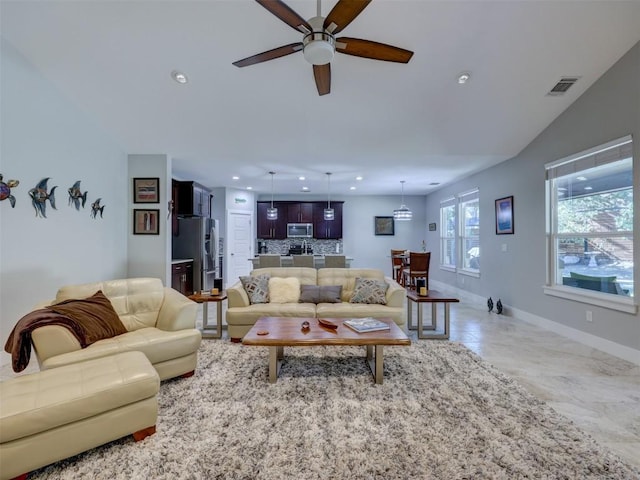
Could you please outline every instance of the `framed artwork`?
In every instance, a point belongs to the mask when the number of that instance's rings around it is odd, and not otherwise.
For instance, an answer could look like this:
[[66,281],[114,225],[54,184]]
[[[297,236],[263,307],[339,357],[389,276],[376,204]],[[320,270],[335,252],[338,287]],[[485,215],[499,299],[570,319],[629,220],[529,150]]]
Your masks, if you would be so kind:
[[431,231],[436,231],[436,223],[429,223],[428,226],[428,230]]
[[394,226],[394,220],[393,216],[374,216],[375,235],[395,235]]
[[495,200],[496,230],[496,235],[505,234],[514,234],[514,210],[513,208],[514,196],[509,196]]
[[159,178],[133,178],[133,203],[159,203]]
[[160,209],[155,209],[149,210],[145,209],[133,209],[133,235],[159,235],[159,217]]

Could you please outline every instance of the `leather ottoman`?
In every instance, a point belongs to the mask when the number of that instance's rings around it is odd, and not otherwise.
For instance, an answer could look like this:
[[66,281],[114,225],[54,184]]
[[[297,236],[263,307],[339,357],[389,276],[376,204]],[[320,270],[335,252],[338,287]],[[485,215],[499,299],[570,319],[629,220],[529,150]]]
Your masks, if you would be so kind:
[[154,433],[158,409],[156,394],[159,389],[160,380],[157,372],[143,353],[132,351],[86,361],[13,378],[0,383],[0,479],[25,478],[28,472],[133,433],[135,440],[140,440]]

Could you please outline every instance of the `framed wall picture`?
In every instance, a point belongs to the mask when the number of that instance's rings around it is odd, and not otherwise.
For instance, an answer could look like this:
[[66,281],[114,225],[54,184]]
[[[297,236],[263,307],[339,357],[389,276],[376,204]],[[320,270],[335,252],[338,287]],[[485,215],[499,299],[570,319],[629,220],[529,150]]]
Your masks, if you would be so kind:
[[159,178],[133,178],[133,203],[159,203]]
[[374,216],[375,235],[395,235],[394,226],[394,220],[393,216]]
[[495,200],[496,230],[496,234],[514,234],[514,210],[513,206],[514,198],[513,196],[506,197]]
[[149,210],[147,209],[133,209],[133,235],[159,235],[159,217],[160,209],[155,209]]
[[428,226],[428,230],[431,231],[436,231],[436,223],[429,223]]

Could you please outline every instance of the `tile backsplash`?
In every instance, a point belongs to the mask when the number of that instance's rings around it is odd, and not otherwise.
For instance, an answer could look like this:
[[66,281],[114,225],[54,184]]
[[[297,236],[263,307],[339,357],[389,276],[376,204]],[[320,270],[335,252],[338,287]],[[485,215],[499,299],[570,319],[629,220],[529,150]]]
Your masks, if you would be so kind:
[[[343,253],[343,246],[341,241],[337,240],[328,240],[308,239],[305,244],[311,246],[314,254],[330,254]],[[267,245],[267,253],[272,254],[276,254],[287,255],[291,246],[294,245],[302,245],[303,240],[298,239],[294,240],[260,240]],[[259,253],[258,245],[256,245],[256,254]]]

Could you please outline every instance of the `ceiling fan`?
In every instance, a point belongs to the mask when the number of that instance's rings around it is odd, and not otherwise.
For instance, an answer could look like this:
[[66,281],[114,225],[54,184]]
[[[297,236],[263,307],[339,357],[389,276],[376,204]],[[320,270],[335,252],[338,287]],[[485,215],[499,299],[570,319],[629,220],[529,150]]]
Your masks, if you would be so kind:
[[335,38],[335,35],[344,29],[367,7],[371,0],[339,0],[326,18],[321,16],[320,0],[317,0],[317,16],[306,21],[281,0],[255,0],[262,6],[285,23],[303,34],[302,42],[293,43],[270,50],[233,62],[236,67],[244,67],[271,60],[302,51],[306,60],[313,65],[314,77],[319,95],[330,94],[331,78],[331,70],[330,63],[336,51],[350,55],[379,60],[403,63],[408,63],[414,52],[400,48],[372,41],[346,37]]

